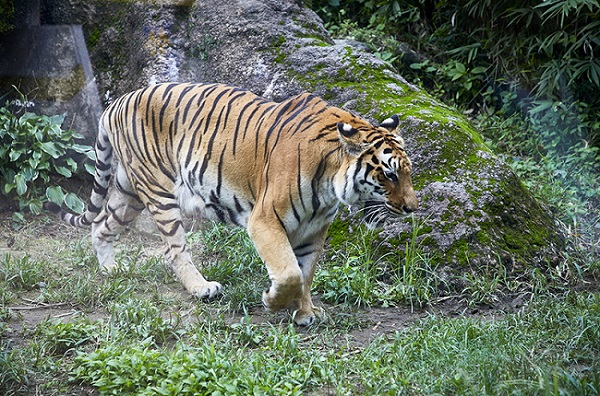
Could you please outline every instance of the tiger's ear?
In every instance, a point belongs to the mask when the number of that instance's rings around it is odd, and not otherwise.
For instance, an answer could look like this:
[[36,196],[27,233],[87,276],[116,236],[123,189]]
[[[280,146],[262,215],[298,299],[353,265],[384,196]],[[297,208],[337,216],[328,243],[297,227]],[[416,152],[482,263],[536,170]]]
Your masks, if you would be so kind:
[[398,115],[395,114],[380,123],[380,127],[382,127],[386,129],[390,132],[396,132],[399,124],[399,119]]
[[337,124],[337,128],[342,145],[347,153],[353,156],[358,157],[365,147],[365,144],[361,141],[360,132],[351,125],[346,123],[338,122]]

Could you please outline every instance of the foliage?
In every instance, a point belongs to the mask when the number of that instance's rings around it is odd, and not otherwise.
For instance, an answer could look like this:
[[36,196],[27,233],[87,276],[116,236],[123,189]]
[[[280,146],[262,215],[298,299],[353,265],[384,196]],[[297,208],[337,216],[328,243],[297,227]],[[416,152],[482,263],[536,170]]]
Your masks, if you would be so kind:
[[330,27],[340,25],[345,18],[355,21],[359,27],[384,32],[400,41],[408,41],[414,48],[426,53],[434,66],[427,72],[444,75],[452,81],[463,76],[485,74],[487,81],[502,82],[518,82],[520,86],[544,97],[556,95],[560,99],[568,99],[572,93],[565,90],[567,84],[577,87],[591,86],[600,87],[600,62],[593,54],[599,50],[600,5],[597,0],[561,0],[516,2],[512,1],[497,3],[490,1],[463,0],[456,2],[430,2],[422,0],[357,0],[342,2],[335,0],[313,1],[313,7],[318,10]]
[[550,207],[554,208],[562,221],[571,223],[581,216],[588,214],[591,209],[600,205],[600,148],[591,145],[586,139],[587,131],[600,128],[600,121],[591,121],[581,109],[585,103],[574,103],[570,105],[560,102],[538,100],[532,103],[524,120],[520,115],[504,117],[491,113],[480,114],[477,119],[488,140],[488,144],[495,148],[522,178],[529,188],[546,202]]
[[0,34],[11,31],[14,26],[14,0],[0,0]]
[[0,262],[0,283],[10,288],[17,290],[30,290],[34,288],[37,283],[43,281],[44,277],[40,264],[44,265],[46,263],[33,260],[28,256],[25,256],[18,258],[8,254],[5,254]]
[[111,314],[111,321],[114,326],[119,328],[125,337],[134,337],[152,340],[157,343],[163,343],[170,338],[174,337],[176,328],[177,318],[168,319],[163,317],[160,309],[153,303],[145,299],[129,299],[122,303],[118,302],[113,304],[109,310]]
[[45,343],[47,347],[46,350],[50,353],[58,355],[63,355],[68,352],[82,347],[87,344],[96,342],[101,335],[103,329],[102,322],[92,323],[86,318],[76,318],[78,319],[70,322],[51,321],[48,319],[40,323],[32,333],[33,338]]
[[27,209],[34,213],[41,213],[44,187],[46,198],[58,204],[64,203],[71,209],[81,213],[84,203],[73,193],[65,193],[61,187],[51,184],[51,175],[59,175],[68,178],[80,169],[74,158],[64,156],[70,153],[80,153],[93,160],[94,154],[91,147],[74,143],[81,136],[70,130],[64,130],[60,127],[64,119],[64,115],[48,116],[35,114],[25,110],[29,103],[22,95],[21,100],[12,103],[17,105],[17,109],[12,111],[9,103],[0,109],[0,173],[1,179],[0,192],[6,197],[16,199],[21,210]]

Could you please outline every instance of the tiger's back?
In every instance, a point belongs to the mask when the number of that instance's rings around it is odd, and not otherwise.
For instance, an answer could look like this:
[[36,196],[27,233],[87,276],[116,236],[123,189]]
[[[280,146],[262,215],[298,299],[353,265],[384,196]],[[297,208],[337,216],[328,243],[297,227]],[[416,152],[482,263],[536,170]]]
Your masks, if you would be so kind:
[[[398,122],[397,117],[389,119],[377,127],[312,95],[302,94],[281,103],[270,102],[245,90],[220,84],[172,84],[155,85],[123,96],[107,108],[101,119],[96,149],[97,155],[95,186],[87,212],[80,216],[60,215],[74,225],[92,224],[92,242],[101,265],[108,269],[115,266],[112,242],[118,232],[146,207],[152,215],[167,245],[167,259],[175,274],[192,294],[202,297],[212,297],[221,291],[221,284],[206,281],[193,265],[185,243],[181,213],[200,212],[209,217],[246,227],[268,270],[272,286],[262,297],[267,308],[282,309],[294,304],[298,309],[295,320],[300,324],[310,324],[315,320],[310,291],[315,265],[321,253],[327,230],[335,215],[340,201],[350,204],[362,201],[381,201],[391,212],[400,213],[415,210],[417,202],[410,180],[410,162],[405,154],[402,141],[395,132]],[[119,163],[114,178],[116,187],[106,201],[113,149]]]
[[[333,133],[341,116],[328,114],[331,110],[321,99],[309,94],[304,94],[279,104],[270,102],[247,91],[217,84],[203,85],[160,84],[127,95],[107,109],[102,119],[102,124],[110,137],[120,163],[124,166],[136,192],[146,195],[156,206],[161,204],[160,194],[153,193],[154,186],[167,186],[177,198],[182,209],[187,212],[200,211],[215,219],[245,226],[259,194],[264,201],[270,187],[286,190],[283,199],[305,195],[295,210],[306,210],[313,213],[323,205],[330,205],[337,199],[333,196],[322,203],[323,197],[309,198],[304,185],[312,182],[319,164],[309,158],[322,155],[326,135],[306,135],[316,130],[320,133],[328,127]],[[340,146],[333,144],[329,150],[336,151]],[[326,116],[331,118],[328,126]]]

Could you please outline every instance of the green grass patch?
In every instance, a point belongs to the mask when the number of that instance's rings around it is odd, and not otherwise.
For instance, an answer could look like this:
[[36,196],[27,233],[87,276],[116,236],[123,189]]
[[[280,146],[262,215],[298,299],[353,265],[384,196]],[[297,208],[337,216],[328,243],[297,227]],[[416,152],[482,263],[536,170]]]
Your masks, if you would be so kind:
[[[102,395],[187,395],[210,394],[245,395],[249,394],[288,395],[325,392],[329,394],[425,394],[498,395],[507,394],[594,395],[599,390],[600,295],[591,293],[569,294],[548,298],[539,297],[517,313],[498,318],[428,316],[401,331],[361,344],[352,343],[342,331],[330,328],[314,334],[299,333],[292,325],[252,324],[249,316],[229,325],[219,320],[194,322],[187,325],[167,321],[158,323],[160,328],[178,336],[168,343],[159,342],[146,331],[156,327],[156,316],[138,317],[130,312],[134,304],[129,304],[117,321],[89,323],[84,318],[73,324],[43,324],[36,332],[37,336],[30,347],[54,353],[42,362],[21,361],[35,373],[36,364],[57,372],[61,362],[66,364],[71,386],[85,385],[97,388]],[[27,355],[12,351],[10,359],[23,358]],[[14,375],[14,361],[6,360]],[[140,325],[143,331],[130,331]],[[56,354],[66,350],[65,355]]]
[[[436,274],[417,242],[421,225],[414,224],[414,234],[401,252],[391,253],[375,243],[370,231],[357,228],[348,239],[327,252],[327,260],[320,265],[315,285],[325,310],[324,321],[307,329],[297,329],[288,316],[266,315],[260,306],[260,293],[268,277],[245,231],[212,225],[187,235],[197,263],[203,265],[206,276],[226,284],[226,296],[212,303],[195,301],[187,296],[159,259],[125,238],[121,239],[120,268],[110,277],[100,273],[84,242],[74,240],[42,257],[7,254],[0,259],[0,287],[3,302],[0,319],[0,394],[15,395],[35,394],[67,395],[93,389],[101,395],[186,395],[219,394],[228,395],[361,394],[384,395],[460,394],[464,395],[545,394],[594,395],[600,388],[600,293],[555,291],[541,284],[532,289],[522,308],[511,312],[491,311],[489,315],[449,316],[445,313],[413,315],[410,320],[380,316],[368,306],[412,305],[416,307],[434,303],[447,285]],[[467,302],[466,306],[495,301],[513,280],[495,272],[464,275],[462,292],[459,297]],[[376,332],[379,322],[386,321],[387,331]]]

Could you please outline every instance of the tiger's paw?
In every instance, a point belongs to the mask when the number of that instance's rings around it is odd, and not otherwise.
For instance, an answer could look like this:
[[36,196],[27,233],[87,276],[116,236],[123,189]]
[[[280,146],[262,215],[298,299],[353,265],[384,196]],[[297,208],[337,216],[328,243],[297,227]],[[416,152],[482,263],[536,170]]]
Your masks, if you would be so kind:
[[323,320],[323,313],[322,309],[314,306],[312,303],[309,309],[292,309],[291,313],[295,324],[299,326],[310,326],[314,324],[319,320]]
[[270,311],[277,311],[289,308],[294,301],[298,300],[302,294],[303,286],[301,272],[298,276],[292,276],[287,278],[285,282],[272,282],[271,287],[263,292],[262,299],[263,305]]
[[223,290],[223,286],[217,282],[206,282],[199,286],[193,287],[189,292],[195,297],[202,300],[211,300],[221,294]]
[[291,303],[291,299],[284,298],[283,299],[281,295],[277,296],[273,291],[273,286],[263,292],[262,297],[262,301],[265,308],[269,311],[277,311],[285,309],[289,307]]
[[116,273],[118,268],[120,267],[114,261],[110,263],[105,263],[100,266],[100,271],[105,274],[108,275],[110,275]]
[[293,318],[295,324],[299,326],[310,326],[314,324],[317,320],[317,318],[314,312],[313,311],[309,311],[301,312],[299,309],[292,314]]
[[290,306],[296,298],[296,297],[299,292],[295,290],[281,290],[281,288],[278,290],[272,286],[263,292],[262,299],[263,304],[267,310],[272,311],[277,311],[289,308]]

